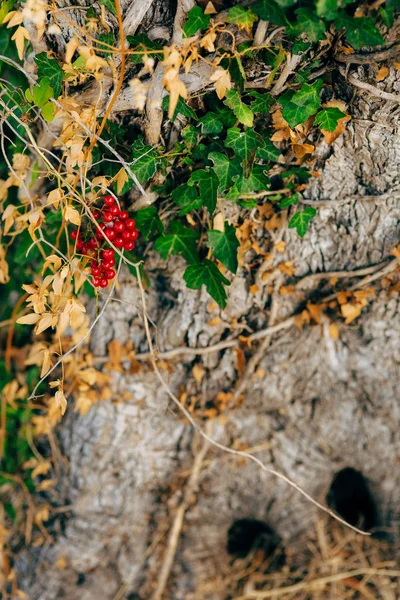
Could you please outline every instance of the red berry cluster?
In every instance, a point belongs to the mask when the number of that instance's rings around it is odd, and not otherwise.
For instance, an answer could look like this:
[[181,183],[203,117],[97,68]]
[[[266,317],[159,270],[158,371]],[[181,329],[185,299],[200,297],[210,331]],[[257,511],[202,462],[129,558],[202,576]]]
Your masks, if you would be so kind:
[[108,286],[109,281],[115,277],[116,273],[114,269],[116,262],[113,249],[109,247],[101,248],[102,245],[107,245],[107,240],[112,241],[115,247],[130,251],[135,247],[135,242],[139,234],[137,230],[135,221],[129,217],[127,212],[120,210],[116,204],[113,196],[107,195],[104,199],[104,205],[102,209],[92,211],[93,216],[99,225],[101,229],[95,228],[94,234],[92,232],[84,237],[82,234],[82,226],[80,231],[77,229],[71,232],[70,237],[76,241],[76,250],[83,255],[91,258],[91,263],[92,283],[94,287],[100,287],[104,288]]

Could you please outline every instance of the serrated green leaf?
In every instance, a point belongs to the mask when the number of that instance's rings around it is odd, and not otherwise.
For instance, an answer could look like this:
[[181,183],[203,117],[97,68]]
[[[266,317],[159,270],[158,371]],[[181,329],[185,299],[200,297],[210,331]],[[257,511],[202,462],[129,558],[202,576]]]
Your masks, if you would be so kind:
[[229,9],[226,21],[237,26],[241,29],[251,30],[253,23],[259,18],[249,9],[245,9],[239,6],[236,6]]
[[199,258],[197,250],[197,244],[199,237],[199,233],[191,229],[184,227],[180,221],[172,221],[170,224],[170,229],[171,233],[164,234],[157,239],[154,246],[155,250],[159,252],[164,260],[166,260],[170,254],[175,255],[180,254],[190,264],[199,264]]
[[187,16],[187,20],[183,28],[183,31],[186,37],[190,37],[196,34],[199,30],[207,28],[209,24],[210,20],[210,15],[205,15],[203,11],[200,6],[196,6],[190,10]]
[[[179,113],[180,114],[190,119],[197,120],[197,115],[189,105],[180,97],[179,98],[173,116],[171,120],[173,123],[175,120]],[[162,109],[167,112],[169,108],[169,95],[163,98],[162,103]]]
[[193,289],[200,289],[202,285],[206,286],[207,291],[214,300],[218,303],[221,308],[225,308],[227,301],[227,294],[224,285],[228,286],[230,284],[229,280],[225,278],[214,263],[207,259],[206,258],[202,264],[193,265],[188,267],[185,272],[183,277],[186,282],[188,288]]
[[219,180],[218,192],[222,195],[233,185],[233,176],[242,174],[242,168],[238,159],[229,160],[227,156],[218,152],[210,152],[208,157],[213,163],[213,169]]
[[354,49],[359,50],[365,46],[374,46],[384,44],[384,40],[373,19],[368,17],[353,18],[343,13],[335,20],[336,27],[346,29],[346,36],[348,41]]
[[199,120],[199,124],[201,128],[203,135],[216,135],[222,132],[223,128],[223,124],[221,120],[217,116],[215,113],[211,112],[205,115]]
[[284,12],[274,1],[270,0],[259,0],[252,5],[252,11],[262,19],[262,20],[269,21],[276,25],[281,26],[287,26],[289,23],[286,17]]
[[379,10],[379,14],[382,19],[383,22],[386,27],[390,28],[393,26],[394,22],[394,7],[392,6],[389,6],[385,7],[381,7]]
[[317,0],[316,5],[317,15],[329,21],[335,19],[338,14],[338,0]]
[[294,214],[291,219],[288,226],[290,228],[296,228],[297,232],[300,237],[304,237],[307,231],[310,220],[314,218],[317,212],[315,208],[311,207],[306,207],[305,209]]
[[47,53],[43,52],[36,55],[34,59],[35,62],[38,67],[37,75],[39,85],[44,78],[48,78],[53,89],[55,99],[57,99],[61,93],[62,89],[63,72],[56,59],[47,58]]
[[252,127],[254,119],[254,115],[251,109],[244,103],[242,101],[237,91],[233,89],[228,92],[224,101],[224,104],[228,106],[233,111],[239,122],[248,127]]
[[206,170],[198,170],[193,172],[187,184],[193,186],[196,184],[198,185],[201,199],[203,204],[204,204],[212,215],[216,207],[217,199],[217,194],[219,183],[218,177],[212,169],[208,169]]
[[236,155],[240,158],[248,161],[252,155],[255,155],[256,150],[262,143],[260,139],[253,130],[249,129],[242,131],[238,128],[230,128],[227,132],[227,136],[225,141],[225,145],[233,150]]
[[332,132],[336,129],[339,120],[347,116],[347,115],[335,107],[329,107],[331,108],[326,108],[320,111],[317,115],[314,122],[315,125],[319,125],[321,129]]
[[146,242],[147,241],[157,235],[164,233],[164,227],[162,222],[158,214],[157,209],[153,206],[149,206],[145,208],[138,211],[135,215],[135,219],[137,227]]
[[314,84],[303,84],[300,90],[296,91],[291,99],[292,102],[299,106],[310,105],[314,108],[315,107],[319,107],[321,103],[320,97],[319,95],[321,91],[323,83],[322,80],[316,80]]
[[247,178],[243,175],[233,177],[235,184],[231,192],[227,196],[228,199],[236,200],[238,195],[243,194],[247,194],[255,192],[268,190],[270,186],[270,181],[266,174],[262,165],[254,165],[250,174]]
[[50,84],[50,81],[48,77],[42,79],[39,85],[33,86],[32,91],[28,88],[25,93],[25,95],[28,101],[33,102],[37,106],[41,108],[52,98],[54,93],[53,89]]
[[289,206],[297,204],[299,199],[299,194],[297,193],[293,195],[287,198],[286,198],[279,202],[279,208],[285,208]]
[[214,257],[218,259],[221,263],[233,273],[236,274],[238,266],[237,251],[238,253],[239,242],[236,235],[236,229],[225,220],[224,227],[224,232],[217,230],[210,230],[207,232],[208,240],[208,247],[212,247]]
[[262,94],[256,91],[252,91],[248,94],[256,99],[251,102],[251,109],[254,113],[269,114],[271,106],[274,104],[275,100],[272,96],[267,93],[266,94]]
[[311,116],[317,112],[321,104],[321,100],[319,95],[322,87],[322,80],[318,80],[313,84],[308,84],[304,83],[300,89],[296,92],[288,91],[281,95],[279,102],[282,107],[282,115],[289,125],[292,128],[299,124],[303,123]]
[[53,121],[55,113],[55,105],[51,102],[47,102],[41,107],[43,119],[44,118],[47,122],[49,122]]
[[172,193],[172,197],[174,201],[177,206],[181,207],[179,214],[179,216],[183,216],[192,211],[200,209],[204,203],[202,197],[199,196],[196,187],[185,184],[174,189]]
[[299,33],[305,32],[310,40],[314,42],[320,41],[325,38],[326,27],[325,23],[321,20],[311,11],[304,8],[301,8],[296,11],[297,19],[297,24],[295,27],[295,31]]

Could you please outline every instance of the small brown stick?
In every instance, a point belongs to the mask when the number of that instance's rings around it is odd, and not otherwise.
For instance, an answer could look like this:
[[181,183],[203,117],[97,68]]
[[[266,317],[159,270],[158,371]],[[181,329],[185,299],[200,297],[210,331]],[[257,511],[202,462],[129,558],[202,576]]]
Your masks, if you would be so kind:
[[354,86],[367,91],[374,96],[383,99],[395,102],[400,104],[400,95],[393,94],[380,89],[366,82],[361,81],[354,76],[349,74],[346,77],[346,72],[343,68],[338,69],[345,79],[349,81]]
[[380,270],[387,265],[388,261],[386,260],[379,264],[351,271],[336,271],[316,273],[307,276],[302,279],[296,284],[296,288],[301,289],[305,288],[309,283],[325,279],[329,279],[331,277],[339,278],[343,278],[362,277],[376,272]]
[[185,489],[183,499],[181,504],[177,510],[170,532],[166,551],[156,589],[151,600],[161,600],[163,594],[165,590],[175,557],[178,543],[184,520],[185,513],[192,501],[192,497],[196,490],[203,462],[210,445],[207,439],[204,439],[202,447],[198,454],[196,455],[191,473]]
[[341,53],[336,54],[335,59],[341,63],[350,64],[356,64],[363,65],[370,64],[375,62],[377,63],[396,58],[400,53],[400,46],[397,44],[390,47],[376,52],[364,53],[357,53],[348,55]]
[[288,77],[295,71],[297,67],[300,63],[302,59],[302,54],[298,55],[289,55],[286,63],[278,79],[275,84],[271,90],[271,94],[275,96],[281,93],[286,84]]

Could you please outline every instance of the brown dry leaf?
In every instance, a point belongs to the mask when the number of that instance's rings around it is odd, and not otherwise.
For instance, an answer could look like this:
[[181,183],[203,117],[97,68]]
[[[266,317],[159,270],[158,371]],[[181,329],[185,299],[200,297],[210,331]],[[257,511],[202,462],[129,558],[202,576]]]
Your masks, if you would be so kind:
[[236,361],[236,368],[238,372],[240,378],[243,374],[245,370],[246,362],[245,355],[242,349],[240,348],[235,348],[234,350]]
[[344,54],[349,55],[354,54],[355,52],[353,48],[349,46],[345,46],[341,45],[340,49]]
[[400,70],[400,62],[395,61],[391,64],[398,70]]
[[8,23],[7,28],[14,27],[22,23],[23,21],[23,17],[24,17],[22,12],[14,11],[10,11],[5,17],[2,22],[2,24],[4,24]]
[[129,83],[132,93],[134,108],[140,111],[144,110],[146,102],[148,89],[148,85],[144,84],[138,77],[134,77]]
[[331,323],[329,326],[328,333],[329,331],[329,336],[335,341],[339,339],[339,330],[336,324],[335,323]]
[[[320,129],[325,138],[326,143],[330,145],[342,134],[343,134],[346,128],[346,124],[351,118],[350,114],[338,120],[337,128],[332,132],[326,130]],[[323,105],[324,108],[338,108],[341,112],[346,112],[346,105],[344,102],[337,100],[332,100]]]
[[8,232],[14,224],[15,218],[19,214],[16,207],[12,204],[9,204],[2,214],[2,221],[6,221],[5,222],[3,230],[4,234],[7,234]]
[[376,81],[379,82],[385,80],[388,75],[390,71],[388,67],[384,66],[382,66],[378,71],[376,78]]
[[220,100],[224,98],[226,94],[232,87],[232,83],[231,78],[229,72],[219,66],[210,77],[210,81],[214,83],[214,85],[217,95]]
[[274,246],[277,251],[278,252],[283,253],[285,251],[286,243],[286,242],[282,240],[276,244]]
[[192,369],[192,374],[194,378],[198,384],[201,384],[202,380],[206,374],[206,370],[198,364],[195,364],[193,368]]
[[223,234],[224,230],[224,216],[222,212],[218,212],[213,219],[213,229],[216,230],[221,231]]
[[308,311],[307,310],[303,310],[299,315],[296,315],[293,322],[296,327],[301,331],[302,331],[304,323],[305,324],[309,324],[310,322],[310,315]]
[[207,323],[209,326],[214,327],[218,325],[222,322],[221,318],[217,317],[214,317]]
[[115,177],[115,178],[117,182],[117,193],[120,194],[124,186],[129,180],[129,178],[125,169],[126,168],[121,168]]
[[293,151],[296,157],[299,159],[303,158],[305,155],[313,153],[315,149],[315,145],[304,143],[306,144],[301,144],[294,143],[292,146]]
[[[43,352],[43,361],[41,370],[40,377],[41,378],[45,376],[52,366],[52,362],[50,356],[50,352],[47,348]],[[39,315],[34,315],[37,316]]]
[[216,39],[216,32],[212,30],[207,33],[200,41],[200,46],[210,53],[215,51],[215,48],[214,43]]
[[249,290],[250,294],[256,294],[260,289],[257,284],[254,284],[250,286]]
[[67,205],[64,210],[63,215],[63,217],[65,221],[70,222],[79,227],[81,224],[81,218],[78,210],[74,208],[70,205]]
[[287,286],[281,286],[279,290],[279,293],[282,295],[291,295],[296,294],[295,286],[293,285],[289,285]]
[[217,11],[211,1],[209,1],[204,10],[204,14],[208,15],[217,14]]
[[6,254],[5,249],[3,245],[0,245],[0,284],[4,284],[8,283],[10,279],[9,276],[9,269],[8,264],[6,260]]
[[307,304],[307,309],[311,317],[317,324],[321,324],[321,317],[323,313],[325,306],[324,304],[313,304],[309,302]]
[[271,141],[282,142],[280,141],[286,140],[291,138],[291,134],[294,134],[290,128],[287,122],[283,117],[280,108],[272,114],[272,120],[273,126],[276,131],[271,138]]
[[43,504],[43,505],[39,507],[37,511],[35,512],[34,519],[35,523],[42,523],[48,521],[50,516],[50,506],[47,504]]
[[252,342],[249,336],[238,335],[238,339],[242,345],[243,344],[246,348],[250,349],[252,344]]
[[342,314],[345,318],[345,323],[348,324],[350,323],[360,316],[363,307],[367,304],[366,300],[354,303],[347,303],[341,305],[341,310]]
[[75,402],[75,406],[74,408],[75,412],[79,412],[80,415],[83,416],[88,412],[93,405],[93,403],[89,397],[87,395],[83,394],[79,394],[77,399]]
[[79,40],[74,36],[69,41],[66,45],[65,59],[65,63],[70,64],[72,60],[74,54],[80,44]]
[[46,475],[49,471],[51,468],[51,462],[49,461],[41,461],[33,470],[30,477],[34,478],[40,475]]
[[59,206],[59,202],[63,200],[64,198],[64,193],[61,189],[57,188],[50,192],[47,198],[46,205],[49,205],[54,204],[54,205],[57,210]]
[[25,27],[21,26],[15,31],[11,39],[11,40],[15,41],[17,49],[19,59],[23,61],[24,51],[25,39],[30,41],[30,35],[28,31]]
[[108,354],[110,362],[110,366],[112,370],[116,370],[117,371],[122,372],[122,368],[121,363],[124,356],[125,352],[120,341],[115,339],[108,344]]
[[265,225],[265,229],[268,231],[272,231],[277,229],[281,227],[282,223],[282,217],[275,213],[266,221]]
[[65,557],[64,556],[60,556],[55,563],[55,566],[59,569],[63,570],[63,569],[67,568],[68,564],[68,563]]
[[287,261],[283,262],[278,265],[279,270],[288,276],[291,276],[295,274],[296,270],[293,265],[294,265],[294,260],[292,261]]

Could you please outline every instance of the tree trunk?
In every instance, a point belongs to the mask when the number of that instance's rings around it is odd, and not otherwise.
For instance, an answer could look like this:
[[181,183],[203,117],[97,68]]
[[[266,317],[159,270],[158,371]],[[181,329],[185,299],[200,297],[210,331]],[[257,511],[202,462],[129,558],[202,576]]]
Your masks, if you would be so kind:
[[[347,465],[364,472],[378,501],[380,524],[398,534],[400,519],[400,485],[399,338],[400,332],[399,297],[384,269],[400,239],[400,136],[397,125],[400,99],[400,72],[393,67],[384,82],[377,85],[375,64],[352,68],[353,82],[337,84],[337,96],[351,102],[351,119],[344,134],[330,147],[321,139],[316,151],[322,175],[311,179],[302,197],[319,208],[308,235],[302,239],[284,223],[273,233],[260,226],[256,229],[260,246],[268,235],[285,242],[283,252],[274,252],[268,268],[272,278],[263,282],[261,266],[254,289],[246,261],[230,288],[228,306],[223,312],[212,306],[207,292],[188,290],[183,280],[184,260],[170,257],[167,266],[152,252],[145,265],[152,281],[147,297],[147,313],[158,329],[153,331],[157,350],[165,353],[176,348],[201,349],[280,323],[301,312],[307,299],[315,303],[326,294],[330,277],[383,264],[377,276],[348,273],[348,289],[358,283],[358,289],[375,289],[358,318],[349,324],[338,323],[338,339],[324,316],[319,324],[289,325],[244,349],[248,369],[240,367],[239,345],[205,353],[183,352],[166,360],[162,374],[171,390],[201,414],[217,400],[221,415],[208,421],[194,417],[216,442],[246,450],[323,502],[333,474]],[[113,401],[100,401],[83,417],[69,410],[61,426],[62,448],[70,464],[63,481],[65,511],[59,533],[52,546],[19,557],[25,588],[37,600],[143,599],[153,597],[166,555],[171,527],[182,504],[196,457],[203,448],[204,458],[186,500],[184,520],[163,598],[224,600],[227,596],[223,585],[217,586],[230,562],[225,548],[228,527],[238,518],[251,517],[266,520],[289,546],[313,525],[318,509],[295,489],[250,461],[208,446],[172,404],[149,362],[141,360],[138,367],[112,373]],[[107,355],[107,344],[116,339],[124,345],[130,340],[139,353],[148,351],[141,315],[140,293],[135,279],[125,271],[117,297],[124,302],[109,304],[92,337],[92,351],[97,360]],[[363,81],[398,97],[389,101],[356,85]],[[300,282],[295,294],[280,295],[278,288]],[[293,260],[293,276],[278,270],[279,264]],[[232,221],[238,218],[239,209],[226,206]],[[316,273],[327,273],[326,278],[301,279]],[[62,568],[48,568],[63,559]],[[262,346],[258,361],[250,362]],[[201,376],[192,377],[195,364]],[[128,391],[132,399],[122,400]]]

